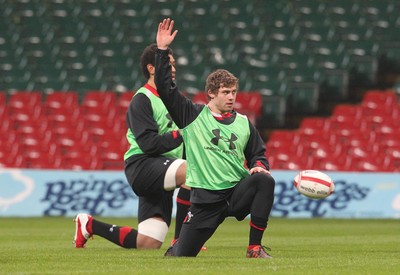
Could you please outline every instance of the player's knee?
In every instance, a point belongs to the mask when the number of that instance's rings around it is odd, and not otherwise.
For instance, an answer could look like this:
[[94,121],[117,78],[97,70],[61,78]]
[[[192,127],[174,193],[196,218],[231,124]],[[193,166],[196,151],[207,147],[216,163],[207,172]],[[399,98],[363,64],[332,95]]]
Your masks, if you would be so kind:
[[137,241],[137,249],[160,249],[163,243],[150,237],[140,234],[138,234]]
[[166,222],[162,220],[155,218],[150,218],[144,221],[143,221],[138,224],[138,237],[137,246],[138,248],[155,249],[160,248],[166,237],[168,230],[168,226]]
[[186,162],[183,162],[178,168],[176,172],[175,178],[176,180],[176,186],[181,186],[185,184],[186,180]]
[[252,179],[261,187],[267,187],[267,189],[271,189],[274,190],[275,185],[275,181],[273,177],[269,174],[265,173],[256,173],[251,176],[255,177]]
[[186,175],[186,161],[181,159],[177,159],[170,165],[166,172],[164,179],[164,190],[169,191],[171,191],[185,183]]

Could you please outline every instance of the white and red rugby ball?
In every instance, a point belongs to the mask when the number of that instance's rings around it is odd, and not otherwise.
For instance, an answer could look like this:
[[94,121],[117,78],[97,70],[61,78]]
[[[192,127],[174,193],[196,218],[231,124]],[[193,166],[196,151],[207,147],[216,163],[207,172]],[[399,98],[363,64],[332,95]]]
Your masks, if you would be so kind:
[[315,199],[322,199],[327,197],[334,192],[334,183],[330,177],[324,173],[316,170],[304,170],[295,176],[294,181],[294,185],[299,192],[304,195],[310,198]]

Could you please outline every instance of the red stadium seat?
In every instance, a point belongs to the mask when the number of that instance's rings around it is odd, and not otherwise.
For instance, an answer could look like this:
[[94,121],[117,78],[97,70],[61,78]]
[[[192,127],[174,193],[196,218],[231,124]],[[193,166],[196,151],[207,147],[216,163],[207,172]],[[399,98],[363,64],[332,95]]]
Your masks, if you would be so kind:
[[116,106],[117,108],[117,113],[125,115],[127,111],[129,105],[135,93],[134,91],[128,91],[121,94],[120,95],[117,100]]
[[11,164],[13,164],[15,159],[20,155],[20,151],[19,147],[17,143],[12,144],[0,143],[0,167],[4,166],[9,167],[10,167]]
[[[55,155],[55,150],[47,147],[38,145],[39,146],[27,146],[24,148],[22,153],[23,161],[22,165],[26,168],[45,169],[55,169],[60,167],[60,159],[56,153]],[[53,147],[55,146],[50,146]]]
[[393,108],[389,108],[382,105],[378,102],[368,101],[364,102],[362,102],[361,105],[363,117],[373,116],[375,115],[382,116],[386,117],[397,118],[399,114],[398,115],[397,109]]
[[256,92],[239,92],[237,95],[234,109],[236,110],[240,113],[245,114],[253,124],[255,124],[257,119],[261,114],[262,110],[262,97],[260,93]]
[[353,171],[370,172],[385,172],[389,169],[383,167],[382,162],[378,161],[375,159],[368,157],[364,157],[366,158],[357,158],[353,159],[352,164],[352,169]]
[[383,162],[383,166],[387,171],[394,172],[400,172],[400,146],[396,147],[393,147],[385,151],[385,156]]
[[292,130],[276,130],[272,131],[269,137],[268,141],[281,141],[287,143],[285,142],[290,142],[290,143],[294,142],[294,140],[296,136],[296,131]]
[[362,102],[364,104],[370,103],[374,103],[382,107],[383,108],[390,108],[394,106],[397,102],[397,97],[395,92],[391,90],[369,90],[367,91],[366,91],[363,97]]
[[116,151],[110,149],[109,147],[108,150],[104,150],[100,155],[100,159],[102,164],[102,169],[105,170],[123,170],[124,168],[124,161],[123,157],[124,153],[123,151],[122,153],[119,147]]
[[41,93],[37,91],[24,92],[20,91],[22,92],[16,92],[10,95],[7,105],[10,110],[10,113],[14,113],[15,111],[22,110],[26,113],[31,113],[33,112],[42,106],[42,95]]
[[316,145],[322,143],[322,144],[329,143],[331,142],[332,136],[329,132],[322,129],[313,129],[307,128],[303,129],[301,128],[296,131],[296,135],[293,144],[297,149],[298,153],[299,151],[301,146],[309,146],[310,143],[315,143]]
[[333,116],[329,118],[329,127],[328,131],[332,131],[344,129],[357,129],[361,128],[362,123],[362,119],[357,119],[353,117],[349,116]]
[[56,108],[63,106],[71,106],[79,104],[78,99],[78,93],[75,91],[66,91],[68,92],[60,91],[55,91],[48,94],[47,95],[45,101],[46,105]]
[[301,158],[290,156],[289,158],[283,157],[284,156],[278,154],[277,156],[271,157],[270,166],[271,164],[271,169],[276,170],[303,170],[308,169],[312,166],[311,159],[309,158]]
[[316,162],[314,166],[316,170],[327,171],[351,171],[350,161],[344,156],[343,157],[331,158],[322,159],[317,162]]
[[0,106],[5,106],[7,101],[7,96],[5,92],[4,91],[0,91]]
[[80,112],[79,108],[74,108],[76,109],[68,109],[70,110],[65,109],[61,110],[62,109],[57,109],[57,112],[55,112],[46,116],[50,128],[65,127],[74,127],[78,131],[83,129],[84,123],[80,116]]
[[0,167],[11,168],[24,168],[23,162],[23,158],[21,155],[17,155],[14,157],[5,156],[4,158],[0,156]]
[[356,120],[362,118],[362,109],[360,105],[348,104],[339,104],[335,106],[332,113],[332,116],[336,117],[341,116],[348,117],[352,118]]
[[86,92],[83,98],[81,105],[84,111],[85,114],[87,109],[88,110],[94,109],[106,113],[108,112],[110,107],[114,108],[116,105],[117,97],[115,92],[111,91],[89,91],[87,92]]
[[306,117],[301,120],[299,128],[302,129],[326,129],[328,126],[328,121],[326,118],[320,117]]
[[57,91],[51,93],[47,95],[44,103],[45,107],[45,110],[46,114],[69,113],[70,113],[74,112],[77,107],[79,106],[78,97],[78,93],[74,91],[62,92],[57,92]]
[[96,155],[92,155],[86,154],[82,152],[77,151],[73,151],[71,152],[66,154],[62,156],[61,161],[60,167],[61,169],[80,170],[98,170],[102,168],[102,166]]

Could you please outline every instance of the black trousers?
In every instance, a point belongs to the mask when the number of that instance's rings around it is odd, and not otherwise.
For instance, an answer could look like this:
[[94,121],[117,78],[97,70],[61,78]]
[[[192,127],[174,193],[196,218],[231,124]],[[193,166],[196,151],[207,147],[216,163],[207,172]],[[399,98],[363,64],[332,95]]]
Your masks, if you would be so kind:
[[275,181],[271,175],[263,173],[255,173],[239,182],[226,200],[216,203],[209,204],[205,203],[192,203],[189,211],[180,233],[178,240],[173,248],[173,256],[182,256],[195,257],[200,252],[201,248],[205,243],[214,233],[220,224],[224,221],[226,217],[232,216],[240,221],[250,214],[250,218],[255,217],[262,223],[258,225],[265,228],[267,224],[272,207],[273,206]]

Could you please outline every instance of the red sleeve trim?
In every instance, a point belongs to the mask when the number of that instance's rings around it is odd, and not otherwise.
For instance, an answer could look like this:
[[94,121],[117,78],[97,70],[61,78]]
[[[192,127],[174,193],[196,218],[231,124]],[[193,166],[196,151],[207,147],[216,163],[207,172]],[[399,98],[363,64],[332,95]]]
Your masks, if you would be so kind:
[[267,168],[259,161],[256,161],[256,166],[261,167],[265,169]]
[[172,130],[172,135],[174,139],[177,139],[180,135],[179,131],[178,130],[174,130],[173,132]]

